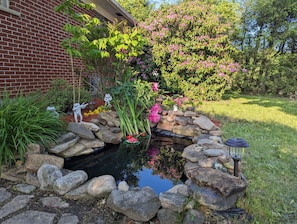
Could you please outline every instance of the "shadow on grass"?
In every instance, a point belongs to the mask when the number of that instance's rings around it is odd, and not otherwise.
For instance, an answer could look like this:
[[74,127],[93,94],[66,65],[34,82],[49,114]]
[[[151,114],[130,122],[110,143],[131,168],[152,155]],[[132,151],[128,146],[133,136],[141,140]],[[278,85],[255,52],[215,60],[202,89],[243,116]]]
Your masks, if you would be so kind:
[[258,96],[244,95],[231,95],[226,99],[235,98],[244,98],[250,101],[242,104],[255,104],[264,107],[278,107],[280,110],[281,111],[287,114],[293,115],[297,116],[297,101],[294,101],[287,98],[275,97],[266,96],[262,96],[256,95]]

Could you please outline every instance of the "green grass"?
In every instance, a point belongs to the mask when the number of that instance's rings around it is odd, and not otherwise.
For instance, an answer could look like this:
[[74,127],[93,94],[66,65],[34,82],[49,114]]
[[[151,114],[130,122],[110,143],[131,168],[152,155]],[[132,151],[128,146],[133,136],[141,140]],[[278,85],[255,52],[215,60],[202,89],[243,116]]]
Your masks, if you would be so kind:
[[238,137],[243,138],[250,144],[250,148],[248,148],[242,162],[242,166],[243,172],[248,181],[247,195],[238,202],[238,206],[247,210],[253,217],[253,223],[296,223],[297,217],[297,102],[281,98],[257,96],[233,96],[228,99],[216,102],[205,102],[199,107],[199,111],[221,121],[222,125],[223,139],[226,140],[232,137]]

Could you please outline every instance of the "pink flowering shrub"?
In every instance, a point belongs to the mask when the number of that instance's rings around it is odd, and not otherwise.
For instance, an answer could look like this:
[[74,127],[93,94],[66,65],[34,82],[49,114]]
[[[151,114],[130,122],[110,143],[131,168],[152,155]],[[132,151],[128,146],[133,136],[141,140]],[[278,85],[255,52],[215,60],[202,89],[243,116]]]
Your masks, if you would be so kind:
[[153,123],[158,123],[160,119],[160,117],[159,113],[163,112],[162,111],[162,109],[160,105],[156,103],[157,104],[154,104],[150,110],[150,113],[148,117],[148,120]]
[[242,73],[240,65],[233,60],[231,56],[235,51],[229,38],[233,31],[233,20],[228,18],[234,18],[234,13],[232,10],[232,4],[224,2],[225,5],[221,7],[217,5],[205,3],[204,1],[185,1],[177,5],[170,5],[170,7],[163,7],[154,13],[144,22],[140,24],[151,44],[156,65],[159,66],[161,72],[160,85],[164,90],[181,95],[200,100],[213,100],[220,99],[224,92],[231,87],[232,77],[237,73]]

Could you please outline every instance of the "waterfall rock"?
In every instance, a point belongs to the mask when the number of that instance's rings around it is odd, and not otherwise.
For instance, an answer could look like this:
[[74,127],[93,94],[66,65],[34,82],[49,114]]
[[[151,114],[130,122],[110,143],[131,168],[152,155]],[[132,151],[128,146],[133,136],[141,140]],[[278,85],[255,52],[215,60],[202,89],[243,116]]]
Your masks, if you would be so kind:
[[95,139],[95,136],[91,130],[90,130],[80,123],[70,122],[67,127],[67,130],[76,134],[82,138],[87,139]]

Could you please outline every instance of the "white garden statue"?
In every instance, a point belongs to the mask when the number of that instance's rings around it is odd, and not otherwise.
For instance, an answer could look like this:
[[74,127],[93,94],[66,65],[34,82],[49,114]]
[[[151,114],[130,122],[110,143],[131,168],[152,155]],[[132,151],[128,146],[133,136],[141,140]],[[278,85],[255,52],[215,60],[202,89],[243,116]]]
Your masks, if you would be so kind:
[[73,105],[74,118],[76,123],[78,123],[78,117],[80,117],[80,123],[82,122],[83,118],[82,114],[81,109],[85,109],[88,104],[84,104],[76,103]]
[[57,112],[55,107],[53,106],[49,106],[45,109],[48,111],[51,111],[56,117],[60,117],[59,116],[58,112]]
[[112,96],[109,94],[105,94],[104,101],[106,106],[107,105],[110,107],[111,106],[110,101],[112,100]]

